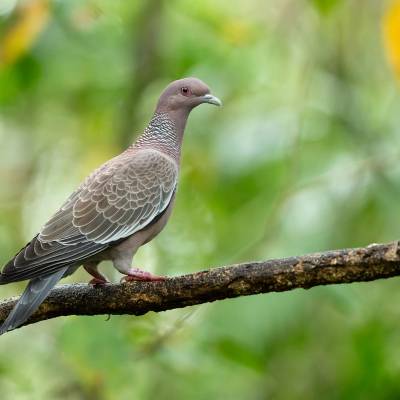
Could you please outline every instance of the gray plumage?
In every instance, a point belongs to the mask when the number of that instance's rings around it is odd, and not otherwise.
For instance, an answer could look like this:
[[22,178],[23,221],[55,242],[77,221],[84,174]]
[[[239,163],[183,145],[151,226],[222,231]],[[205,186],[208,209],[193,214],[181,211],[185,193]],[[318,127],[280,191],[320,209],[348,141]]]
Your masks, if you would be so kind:
[[184,131],[188,115],[193,108],[202,103],[221,104],[217,98],[209,94],[209,88],[197,78],[185,78],[171,83],[161,95],[154,115],[149,124],[137,141],[120,155],[108,161],[92,173],[66,201],[44,226],[36,237],[5,265],[0,275],[0,284],[30,279],[25,291],[8,317],[0,328],[0,334],[19,326],[24,323],[39,306],[57,282],[63,277],[72,274],[81,264],[94,278],[91,283],[99,284],[108,281],[96,268],[102,260],[111,260],[115,268],[126,276],[126,280],[158,280],[163,278],[131,267],[133,257],[139,247],[154,238],[164,227],[170,215],[174,201],[179,171],[181,146]]
[[36,311],[39,306],[47,296],[49,292],[59,280],[63,277],[64,273],[68,270],[68,266],[67,266],[60,269],[56,272],[46,277],[38,277],[30,280],[26,288],[21,297],[0,328],[0,335],[17,327],[27,320],[32,313]]

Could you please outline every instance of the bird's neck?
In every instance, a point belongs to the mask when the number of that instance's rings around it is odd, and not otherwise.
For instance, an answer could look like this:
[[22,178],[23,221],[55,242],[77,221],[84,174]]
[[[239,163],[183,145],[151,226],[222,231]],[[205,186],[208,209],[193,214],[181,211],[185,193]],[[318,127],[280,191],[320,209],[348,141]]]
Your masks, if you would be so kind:
[[133,146],[136,148],[153,148],[168,154],[179,162],[180,158],[183,136],[188,116],[181,112],[158,112],[156,111],[147,127],[145,129],[143,133],[136,141]]

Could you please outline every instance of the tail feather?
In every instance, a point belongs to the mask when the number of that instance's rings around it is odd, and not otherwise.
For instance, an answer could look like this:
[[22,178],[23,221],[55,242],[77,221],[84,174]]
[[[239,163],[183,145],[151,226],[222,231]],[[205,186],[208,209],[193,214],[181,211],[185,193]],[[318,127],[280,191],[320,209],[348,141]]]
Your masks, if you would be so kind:
[[51,290],[64,275],[70,266],[66,266],[52,274],[44,277],[38,277],[30,280],[28,285],[20,298],[0,328],[0,335],[6,332],[14,329],[22,324],[33,314],[48,295]]

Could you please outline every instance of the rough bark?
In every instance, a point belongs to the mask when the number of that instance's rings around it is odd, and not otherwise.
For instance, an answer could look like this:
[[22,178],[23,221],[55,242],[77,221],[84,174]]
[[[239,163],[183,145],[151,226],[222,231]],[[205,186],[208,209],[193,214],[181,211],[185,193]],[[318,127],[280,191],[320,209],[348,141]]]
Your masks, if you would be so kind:
[[[400,275],[400,260],[399,241],[388,244],[375,244],[364,248],[344,249],[302,256],[256,262],[250,262],[217,268],[167,279],[159,282],[134,282],[119,284],[109,284],[99,287],[94,287],[84,284],[63,285],[55,288],[36,313],[28,320],[27,324],[61,316],[74,315],[121,314],[142,315],[150,311],[156,312],[224,299],[263,293],[286,291],[298,288],[308,289],[320,285],[370,281]],[[15,304],[16,298],[6,300],[0,303],[0,322],[2,322]]]

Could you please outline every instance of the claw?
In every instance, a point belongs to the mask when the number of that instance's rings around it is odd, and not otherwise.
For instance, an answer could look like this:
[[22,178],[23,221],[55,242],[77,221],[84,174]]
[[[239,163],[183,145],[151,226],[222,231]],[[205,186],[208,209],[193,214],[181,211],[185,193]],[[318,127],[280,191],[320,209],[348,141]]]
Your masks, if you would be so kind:
[[123,283],[123,282],[138,281],[162,281],[168,279],[164,276],[155,275],[149,272],[141,270],[137,268],[134,268],[129,270],[127,275],[121,278],[120,282]]
[[99,286],[109,283],[106,279],[93,278],[90,282],[89,280],[89,285],[92,285],[96,287],[97,286]]

